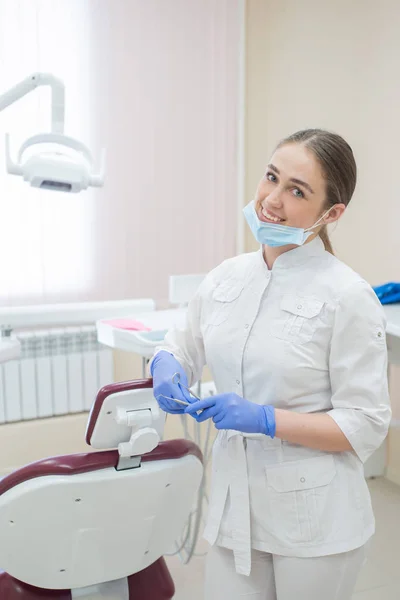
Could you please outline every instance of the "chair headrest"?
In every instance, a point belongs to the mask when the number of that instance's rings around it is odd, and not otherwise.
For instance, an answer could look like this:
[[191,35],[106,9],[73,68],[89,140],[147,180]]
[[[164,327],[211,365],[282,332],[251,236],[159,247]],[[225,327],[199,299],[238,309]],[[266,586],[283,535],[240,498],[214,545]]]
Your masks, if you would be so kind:
[[139,455],[149,452],[156,447],[163,434],[165,419],[165,415],[154,398],[152,388],[152,379],[142,379],[107,385],[99,391],[93,405],[89,416],[86,433],[86,442],[93,447],[99,449],[105,449],[118,448],[120,455],[126,457]]

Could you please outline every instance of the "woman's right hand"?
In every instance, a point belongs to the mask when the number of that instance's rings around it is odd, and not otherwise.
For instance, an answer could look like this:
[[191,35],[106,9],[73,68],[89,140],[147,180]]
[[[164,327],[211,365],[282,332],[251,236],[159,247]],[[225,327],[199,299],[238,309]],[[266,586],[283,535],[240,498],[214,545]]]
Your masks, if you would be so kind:
[[179,373],[181,385],[188,387],[188,383],[186,373],[180,364],[173,355],[165,351],[159,351],[156,355],[151,365],[151,374],[153,378],[153,393],[161,409],[170,414],[183,414],[186,407],[168,398],[175,398],[190,403],[192,402],[189,393],[177,383],[173,383],[172,379],[175,373]]

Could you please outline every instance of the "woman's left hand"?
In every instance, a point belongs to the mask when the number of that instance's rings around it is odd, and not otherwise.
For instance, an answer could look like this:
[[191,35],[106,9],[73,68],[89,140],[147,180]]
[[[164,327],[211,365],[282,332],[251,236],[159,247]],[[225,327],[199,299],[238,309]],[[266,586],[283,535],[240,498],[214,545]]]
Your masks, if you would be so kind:
[[[185,409],[185,413],[190,414],[200,423],[211,417],[217,429],[230,429],[239,431],[245,433],[259,433],[267,435],[271,437],[275,437],[275,414],[274,407],[261,405],[256,404],[245,399],[234,393],[226,393],[213,396],[197,402],[193,403]],[[195,414],[199,411],[203,411],[199,415]]]

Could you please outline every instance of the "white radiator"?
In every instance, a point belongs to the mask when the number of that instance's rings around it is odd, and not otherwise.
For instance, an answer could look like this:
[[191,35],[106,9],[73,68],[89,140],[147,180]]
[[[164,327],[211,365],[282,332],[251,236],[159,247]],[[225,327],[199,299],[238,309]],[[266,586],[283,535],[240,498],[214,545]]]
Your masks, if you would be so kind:
[[16,332],[22,347],[21,358],[0,364],[0,423],[6,423],[82,412],[90,409],[99,388],[114,381],[113,351],[97,342],[96,326],[53,328],[42,330]]

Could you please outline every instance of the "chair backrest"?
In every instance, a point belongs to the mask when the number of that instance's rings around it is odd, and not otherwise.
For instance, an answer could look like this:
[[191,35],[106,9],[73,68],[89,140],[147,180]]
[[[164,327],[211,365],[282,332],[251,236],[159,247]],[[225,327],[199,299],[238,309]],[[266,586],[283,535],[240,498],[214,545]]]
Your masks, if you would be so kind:
[[[174,543],[180,536],[188,518],[201,481],[203,469],[201,452],[195,444],[185,440],[175,440],[160,443],[153,451],[142,456],[138,467],[118,470],[120,458],[118,451],[114,449],[91,453],[57,457],[39,461],[16,471],[0,481],[0,567],[17,579],[39,588],[54,589],[73,589],[122,578],[143,570],[174,548]],[[121,392],[121,383],[100,390],[89,419],[87,437],[89,443],[96,429],[97,420],[104,417],[105,398]],[[133,390],[151,391],[151,380],[125,383],[122,391]],[[132,395],[132,412],[139,395]],[[126,440],[126,431],[122,426],[122,441]]]

